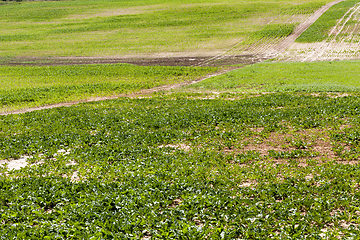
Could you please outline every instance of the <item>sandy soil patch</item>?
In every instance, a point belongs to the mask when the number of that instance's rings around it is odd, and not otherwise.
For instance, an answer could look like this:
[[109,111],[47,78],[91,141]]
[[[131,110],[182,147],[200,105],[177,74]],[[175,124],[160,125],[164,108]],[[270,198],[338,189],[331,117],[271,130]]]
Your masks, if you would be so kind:
[[181,144],[170,144],[157,146],[160,148],[164,148],[167,147],[175,149],[181,149],[179,150],[189,151],[191,150],[191,146],[188,146],[190,145],[179,143]]
[[22,156],[21,158],[12,160],[0,160],[0,165],[3,166],[4,166],[6,163],[9,170],[18,170],[22,168],[27,166],[28,164],[27,159],[31,157],[27,156]]
[[[34,165],[43,164],[43,161],[41,161],[34,163],[29,164],[29,159],[34,158],[31,156],[21,156],[20,158],[16,159],[10,159],[0,160],[0,166],[4,166],[7,165],[7,168],[10,170],[20,170],[20,169],[25,167],[30,164],[31,165]],[[70,150],[59,149],[54,155],[54,157],[61,154],[64,155],[66,155],[70,153]],[[71,161],[66,164],[66,166],[74,165],[77,165],[77,163],[73,161]],[[42,154],[38,155],[41,156],[42,156]]]

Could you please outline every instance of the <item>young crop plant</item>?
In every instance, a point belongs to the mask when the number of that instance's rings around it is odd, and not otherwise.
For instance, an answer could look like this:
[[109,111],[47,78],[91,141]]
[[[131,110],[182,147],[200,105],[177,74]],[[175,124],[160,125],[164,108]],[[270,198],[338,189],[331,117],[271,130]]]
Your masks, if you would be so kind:
[[279,38],[286,37],[292,34],[295,29],[296,25],[292,24],[269,24],[265,26],[260,30],[255,32],[254,31],[253,37],[256,38],[262,39],[265,38]]

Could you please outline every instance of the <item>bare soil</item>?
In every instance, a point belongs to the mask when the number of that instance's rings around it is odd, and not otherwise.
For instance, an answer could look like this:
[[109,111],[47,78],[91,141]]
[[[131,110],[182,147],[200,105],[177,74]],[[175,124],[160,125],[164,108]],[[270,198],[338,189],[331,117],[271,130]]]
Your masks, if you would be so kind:
[[102,57],[52,57],[48,58],[30,57],[0,58],[0,65],[7,65],[14,66],[18,65],[41,66],[64,65],[96,64],[103,64],[126,63],[141,66],[198,66],[206,64],[208,66],[217,66],[246,64],[250,64],[262,61],[268,59],[266,55],[258,54],[246,54],[244,55],[239,55],[229,56],[219,59],[213,59],[216,57],[207,56],[201,57],[197,56],[193,57],[171,57],[141,58],[138,57],[130,58]]
[[319,9],[312,15],[306,20],[300,24],[298,26],[293,33],[289,36],[280,44],[279,43],[278,49],[279,53],[283,52],[290,47],[301,34],[306,30],[323,14],[331,7],[336,4],[344,0],[337,0],[335,1],[325,5]]

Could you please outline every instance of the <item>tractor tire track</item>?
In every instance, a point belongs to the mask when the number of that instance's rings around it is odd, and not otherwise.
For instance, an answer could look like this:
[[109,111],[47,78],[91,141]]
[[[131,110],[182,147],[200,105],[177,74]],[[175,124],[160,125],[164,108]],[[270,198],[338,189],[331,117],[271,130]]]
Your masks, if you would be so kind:
[[[267,38],[266,39],[262,39],[253,44],[248,47],[244,46],[241,46],[241,42],[237,44],[231,48],[216,56],[199,63],[195,66],[204,66],[212,64],[214,62],[230,57],[232,53],[241,51],[246,54],[259,55],[259,59],[256,61],[262,61],[266,59],[274,58],[283,52],[293,44],[298,37],[306,30],[323,14],[331,7],[336,4],[344,0],[337,0],[325,5],[320,8],[313,14],[303,22],[299,24],[292,34],[284,38],[276,39],[277,40]],[[276,42],[271,42],[273,40]]]
[[[336,45],[340,46],[340,49],[342,45],[343,46],[344,39],[341,39],[340,44],[336,44],[338,43],[338,37],[342,32],[344,29],[346,25],[351,19],[355,13],[359,11],[360,7],[359,3],[358,3],[347,11],[338,21],[332,30],[328,33],[328,38],[321,43],[320,47],[319,47],[311,54],[304,59],[303,58],[302,62],[309,61],[315,61],[320,58],[324,56],[325,52],[331,49],[337,49]],[[330,58],[325,56],[325,60]]]

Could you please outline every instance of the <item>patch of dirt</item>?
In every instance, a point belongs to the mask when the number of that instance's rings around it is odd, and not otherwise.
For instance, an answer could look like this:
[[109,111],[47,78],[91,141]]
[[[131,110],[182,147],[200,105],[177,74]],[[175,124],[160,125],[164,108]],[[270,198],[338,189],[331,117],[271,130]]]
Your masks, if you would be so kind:
[[242,188],[243,187],[249,187],[256,186],[258,183],[254,180],[247,180],[243,182],[239,185],[238,186]]
[[187,151],[191,150],[191,147],[189,145],[183,144],[169,144],[167,145],[163,145],[157,146],[160,148],[169,147],[171,148],[178,149],[182,150]]
[[22,168],[27,166],[28,164],[27,159],[31,157],[27,156],[23,156],[18,159],[8,160],[0,160],[0,165],[8,164],[7,165],[8,169],[11,170],[18,170]]
[[[312,157],[315,159],[320,159],[324,157],[330,159],[336,159],[336,156],[332,149],[332,146],[329,137],[325,131],[312,129],[310,130],[305,130],[293,133],[271,133],[267,139],[262,139],[259,144],[257,137],[248,139],[244,140],[249,143],[241,148],[240,152],[255,151],[260,153],[264,157],[269,155],[268,151],[272,150],[277,151],[292,151],[298,149],[307,149],[310,151],[317,152],[320,154],[316,157]],[[297,146],[297,142],[301,141],[305,146]],[[279,160],[283,164],[282,159]],[[255,132],[259,132],[261,129],[259,130]]]
[[80,181],[80,177],[78,175],[78,171],[74,171],[71,177],[71,181],[76,182]]
[[309,95],[317,97],[321,96],[325,96],[331,98],[338,98],[352,96],[352,94],[348,93],[343,93],[331,92],[325,93],[327,92],[323,92],[321,93],[310,93]]
[[171,205],[169,205],[169,208],[174,208],[180,205],[181,205],[181,204],[183,200],[181,199],[177,199],[173,200],[173,201]]
[[256,63],[268,59],[265,55],[259,54],[245,54],[241,55],[231,55],[217,60],[216,57],[206,56],[182,57],[116,57],[51,57],[47,58],[37,57],[24,57],[4,58],[0,58],[0,65],[7,65],[14,66],[18,65],[41,66],[64,65],[98,64],[105,64],[126,63],[141,66],[200,66],[204,65],[211,66],[216,66],[237,65],[244,64],[244,65]]
[[[9,170],[20,170],[20,169],[25,167],[30,164],[30,165],[34,165],[43,164],[43,161],[41,161],[34,163],[29,163],[28,161],[29,157],[31,160],[32,156],[21,156],[20,158],[16,159],[10,159],[0,160],[0,166],[4,166],[6,163]],[[70,150],[59,149],[54,155],[55,157],[60,154],[64,155],[68,155],[70,152]],[[66,164],[66,166],[75,165],[77,165],[77,163],[73,161],[70,161],[70,162]],[[42,154],[38,155],[41,156],[42,156]]]

